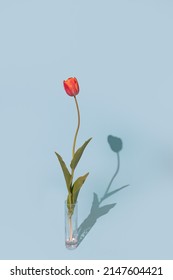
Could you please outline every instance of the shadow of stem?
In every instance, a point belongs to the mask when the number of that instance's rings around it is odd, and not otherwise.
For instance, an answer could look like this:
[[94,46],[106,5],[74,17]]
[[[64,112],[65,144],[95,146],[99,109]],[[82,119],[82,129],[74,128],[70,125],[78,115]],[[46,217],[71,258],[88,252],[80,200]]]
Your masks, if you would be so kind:
[[[80,244],[92,228],[95,224],[98,219],[102,216],[107,214],[116,204],[116,203],[109,204],[102,206],[100,206],[103,201],[109,197],[120,191],[129,186],[130,185],[125,185],[121,187],[110,192],[109,191],[111,186],[119,171],[120,167],[120,158],[119,153],[120,152],[116,151],[117,159],[117,166],[116,170],[109,183],[107,188],[106,189],[104,194],[100,200],[99,199],[97,194],[95,192],[93,195],[93,200],[90,212],[86,219],[82,222],[78,229],[78,247]],[[108,137],[108,143],[109,141],[109,135]]]

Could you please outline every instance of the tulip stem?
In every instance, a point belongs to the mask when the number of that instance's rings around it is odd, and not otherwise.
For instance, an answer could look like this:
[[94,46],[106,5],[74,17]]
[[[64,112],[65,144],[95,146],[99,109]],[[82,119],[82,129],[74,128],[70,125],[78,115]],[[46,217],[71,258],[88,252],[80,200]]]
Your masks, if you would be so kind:
[[70,216],[69,219],[69,241],[72,242],[73,238],[73,234],[72,221],[72,216]]
[[[74,97],[77,110],[78,118],[78,123],[74,138],[72,152],[72,159],[73,159],[75,152],[76,141],[80,125],[80,113],[78,103],[75,95]],[[72,167],[71,180],[71,186],[72,184],[74,174],[74,170]],[[72,200],[71,203],[73,203]]]
[[74,138],[73,146],[72,151],[72,159],[74,157],[75,151],[76,141],[80,125],[80,113],[78,104],[76,96],[74,96],[74,98],[77,110],[78,118],[78,123],[76,131]]

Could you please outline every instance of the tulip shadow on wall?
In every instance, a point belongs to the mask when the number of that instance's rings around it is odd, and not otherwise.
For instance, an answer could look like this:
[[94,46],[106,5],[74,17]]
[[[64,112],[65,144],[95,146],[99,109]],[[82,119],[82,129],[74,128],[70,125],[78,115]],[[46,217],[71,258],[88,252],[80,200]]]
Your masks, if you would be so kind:
[[117,166],[115,172],[112,177],[105,191],[103,196],[99,199],[97,194],[93,192],[93,201],[92,203],[90,212],[86,219],[82,222],[78,229],[78,247],[80,244],[100,217],[107,214],[116,204],[116,203],[109,204],[101,206],[102,202],[109,197],[129,186],[130,185],[125,185],[119,188],[112,191],[109,191],[113,182],[118,174],[118,173],[120,169],[120,157],[119,152],[122,150],[123,146],[122,140],[119,138],[110,135],[106,138],[109,144],[112,151],[116,154],[117,160]]

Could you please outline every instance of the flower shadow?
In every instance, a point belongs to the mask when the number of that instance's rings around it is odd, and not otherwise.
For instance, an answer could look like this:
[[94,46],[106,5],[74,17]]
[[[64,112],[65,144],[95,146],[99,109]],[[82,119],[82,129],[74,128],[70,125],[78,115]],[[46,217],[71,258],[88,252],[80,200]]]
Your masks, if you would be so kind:
[[100,217],[105,215],[114,207],[115,207],[116,203],[109,204],[101,206],[101,204],[104,200],[118,192],[129,186],[128,184],[121,187],[110,192],[110,188],[118,173],[120,169],[120,157],[119,152],[122,150],[123,144],[121,139],[111,135],[107,136],[107,140],[109,144],[112,151],[116,153],[117,159],[117,166],[115,172],[112,177],[103,195],[99,200],[97,193],[93,193],[93,201],[92,203],[90,212],[86,219],[84,220],[78,228],[78,246],[80,245],[83,240],[95,224]]

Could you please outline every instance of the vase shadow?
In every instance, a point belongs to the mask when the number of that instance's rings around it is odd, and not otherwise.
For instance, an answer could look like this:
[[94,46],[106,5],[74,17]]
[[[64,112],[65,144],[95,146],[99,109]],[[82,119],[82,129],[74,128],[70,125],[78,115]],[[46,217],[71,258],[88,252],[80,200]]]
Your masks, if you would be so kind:
[[114,203],[101,206],[102,202],[109,197],[129,186],[129,184],[125,185],[110,192],[110,188],[118,173],[120,169],[120,157],[119,152],[122,150],[123,144],[121,139],[110,135],[106,138],[109,144],[112,151],[116,153],[117,159],[117,166],[115,171],[103,195],[99,200],[97,193],[93,193],[93,201],[92,203],[90,212],[86,219],[82,222],[78,228],[78,247],[95,224],[100,217],[105,215],[118,203]]

